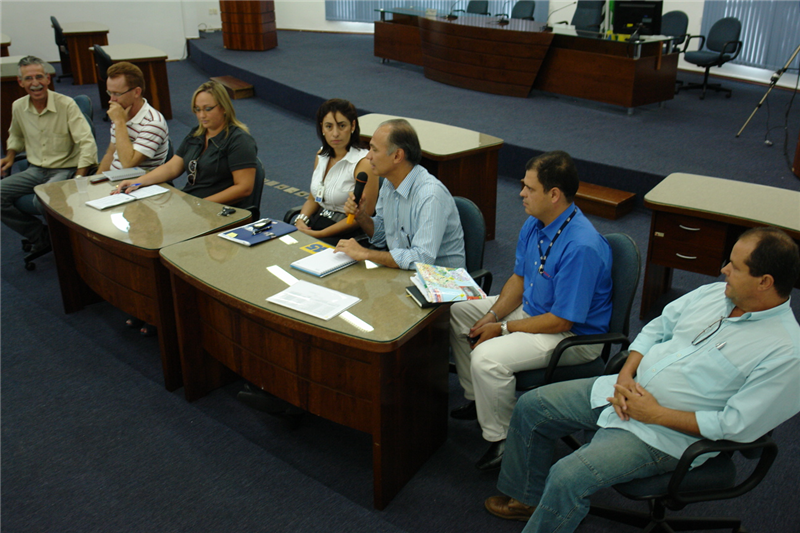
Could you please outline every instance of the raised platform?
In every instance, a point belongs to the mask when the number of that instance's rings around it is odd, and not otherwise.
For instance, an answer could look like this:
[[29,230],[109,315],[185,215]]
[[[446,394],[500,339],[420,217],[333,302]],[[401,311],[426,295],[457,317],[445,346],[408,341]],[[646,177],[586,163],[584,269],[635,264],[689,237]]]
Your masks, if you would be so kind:
[[[382,64],[374,55],[373,35],[364,35],[279,31],[280,47],[264,52],[239,52],[224,49],[219,33],[189,42],[190,60],[210,76],[230,75],[252,84],[257,98],[309,120],[323,101],[333,97],[347,98],[357,106],[360,114],[378,113],[412,117],[479,131],[504,139],[505,143],[498,155],[498,174],[515,180],[523,177],[526,160],[543,152],[559,149],[569,152],[576,161],[582,181],[636,194],[635,205],[640,206],[644,195],[670,173],[679,171],[800,190],[800,181],[791,172],[775,134],[773,149],[764,145],[765,110],[737,140],[735,135],[766,89],[749,84],[726,81],[735,91],[732,99],[711,95],[701,102],[696,95],[682,93],[663,108],[653,104],[637,108],[634,116],[627,116],[625,108],[532,91],[528,98],[500,96],[448,86],[425,78],[422,67],[396,62]],[[776,90],[770,94],[770,108],[783,110],[792,96],[788,91]],[[797,105],[789,117],[789,139],[796,139],[800,121]],[[679,80],[695,80],[701,76],[680,72]]]

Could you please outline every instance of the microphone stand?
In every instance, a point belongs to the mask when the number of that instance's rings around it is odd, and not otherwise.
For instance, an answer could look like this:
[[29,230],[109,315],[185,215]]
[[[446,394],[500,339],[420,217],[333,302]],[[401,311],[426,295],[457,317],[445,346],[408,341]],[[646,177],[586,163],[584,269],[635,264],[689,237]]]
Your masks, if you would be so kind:
[[[788,69],[791,64],[800,51],[800,44],[798,46],[783,68],[775,72],[770,79],[770,84],[768,89],[760,101],[750,115],[742,127],[736,135],[737,139],[744,130],[759,109],[766,100],[770,93],[782,76],[784,72]],[[800,75],[799,71],[798,75]]]
[[501,18],[497,21],[498,25],[504,26],[509,24],[510,23],[509,18],[509,16],[506,12],[505,14],[506,8],[510,2],[510,0],[508,0],[503,6],[502,10],[505,12],[498,14],[494,15]]

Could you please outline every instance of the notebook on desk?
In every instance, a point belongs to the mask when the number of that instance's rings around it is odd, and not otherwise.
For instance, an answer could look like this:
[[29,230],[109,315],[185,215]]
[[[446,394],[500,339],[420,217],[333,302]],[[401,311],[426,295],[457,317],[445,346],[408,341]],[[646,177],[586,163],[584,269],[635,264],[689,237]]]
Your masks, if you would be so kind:
[[128,179],[132,179],[146,174],[146,171],[138,167],[129,168],[123,169],[104,171],[102,174],[106,177],[112,182],[120,181]]
[[88,201],[84,204],[99,210],[103,210],[120,205],[142,199],[166,193],[170,190],[155,184],[150,186],[144,187],[130,193],[120,193],[106,196],[98,199]]
[[332,247],[322,251],[291,263],[291,267],[313,275],[319,277],[324,277],[358,262],[342,252],[335,252]]

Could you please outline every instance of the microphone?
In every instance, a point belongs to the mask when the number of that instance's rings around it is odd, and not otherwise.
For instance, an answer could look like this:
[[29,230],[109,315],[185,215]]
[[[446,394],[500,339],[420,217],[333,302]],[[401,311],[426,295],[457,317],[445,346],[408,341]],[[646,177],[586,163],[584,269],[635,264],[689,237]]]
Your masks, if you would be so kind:
[[554,14],[573,5],[577,4],[577,0],[573,2],[551,12],[548,16],[545,23],[545,28],[549,28],[552,29],[552,28],[549,24],[550,17]]
[[[359,204],[364,189],[368,179],[368,175],[364,172],[360,172],[355,178],[355,182],[354,195],[356,204]],[[353,214],[348,214],[347,219],[347,224],[352,224],[355,222],[355,218]]]
[[509,20],[508,15],[505,11],[511,0],[509,0],[503,5],[502,10],[504,12],[496,14],[495,16],[501,17],[499,21],[498,22],[499,25],[507,25],[509,24]]
[[644,25],[643,23],[637,23],[634,28],[633,32],[630,36],[628,40],[629,42],[633,42],[638,40],[643,29]]
[[458,2],[460,0],[455,0],[457,1],[454,1],[450,8],[448,15],[446,15],[446,19],[449,20],[455,20],[459,17],[453,13],[453,9]]

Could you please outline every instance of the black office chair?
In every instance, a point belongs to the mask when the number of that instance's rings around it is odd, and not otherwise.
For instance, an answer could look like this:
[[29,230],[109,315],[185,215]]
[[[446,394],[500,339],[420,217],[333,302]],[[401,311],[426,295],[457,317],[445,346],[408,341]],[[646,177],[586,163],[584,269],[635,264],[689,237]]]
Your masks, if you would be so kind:
[[662,15],[661,30],[662,35],[674,37],[670,43],[670,47],[667,53],[676,53],[680,52],[680,45],[687,40],[688,16],[684,11],[675,10]]
[[62,78],[69,77],[74,77],[71,68],[70,58],[67,41],[63,34],[63,30],[56,18],[52,16],[50,18],[52,26],[54,30],[55,38],[55,43],[58,48],[60,59],[61,70],[62,74],[56,78],[56,82],[60,82]]
[[252,220],[255,221],[260,219],[260,206],[264,187],[265,177],[265,168],[259,157],[257,165],[253,190],[249,198],[246,199],[239,202],[239,208],[246,209],[251,212]]
[[[643,532],[660,531],[666,533],[688,530],[727,529],[735,532],[744,533],[740,520],[733,517],[710,517],[666,516],[666,510],[680,510],[690,503],[736,498],[753,489],[763,480],[777,455],[777,446],[770,436],[766,435],[751,443],[739,443],[725,440],[715,441],[703,439],[691,445],[682,455],[675,471],[668,473],[618,484],[613,487],[622,496],[636,501],[647,500],[650,512],[646,513],[591,504],[590,514],[617,522],[643,528]],[[739,451],[749,462],[758,461],[748,477],[737,484],[736,480],[738,467],[732,456]],[[606,370],[607,375],[618,373],[628,355],[623,352],[611,359]],[[721,452],[696,468],[690,469],[692,463],[697,457],[714,452]]]
[[[641,262],[639,250],[632,238],[625,234],[613,233],[605,236],[611,248],[613,261],[611,275],[613,287],[612,292],[612,311],[608,333],[591,335],[576,335],[563,339],[556,347],[546,368],[525,371],[516,373],[516,390],[527,391],[554,382],[598,376],[602,374],[608,361],[612,345],[621,345],[621,349],[627,349],[630,342],[628,338],[630,313],[640,274]],[[568,349],[577,345],[603,344],[602,355],[591,362],[568,366],[558,366],[561,356]]]
[[510,18],[515,19],[534,20],[535,1],[521,0],[514,5],[512,10]]
[[603,10],[605,3],[604,1],[585,0],[581,0],[577,2],[576,10],[573,16],[571,23],[577,30],[595,32],[600,32],[600,26],[604,18]]
[[[478,0],[472,0],[467,3],[466,13],[473,14],[490,15],[488,8],[488,1]],[[452,11],[455,12],[466,12],[462,9]]]
[[466,267],[468,272],[483,290],[488,294],[491,288],[493,277],[491,272],[483,268],[483,264],[486,235],[486,225],[482,213],[476,204],[467,198],[455,196],[454,198],[464,234]]
[[[113,64],[111,58],[103,49],[101,45],[95,44],[93,47],[93,52],[99,81],[98,88],[100,99],[102,109],[107,110],[109,109],[110,98],[106,91],[107,70]],[[103,118],[104,122],[109,120],[107,114]]]
[[[705,68],[704,79],[702,83],[695,83],[679,86],[676,92],[698,88],[702,89],[700,99],[704,99],[707,89],[711,89],[717,92],[726,92],[726,99],[731,97],[732,91],[716,83],[709,84],[708,80],[710,68],[716,66],[720,66],[736,58],[742,49],[742,42],[739,38],[741,33],[741,22],[732,16],[717,21],[711,28],[707,36],[688,36],[684,50],[688,49],[689,44],[692,39],[699,38],[701,41],[697,51],[685,52],[684,59],[688,62]],[[702,50],[705,44],[706,50]]]

